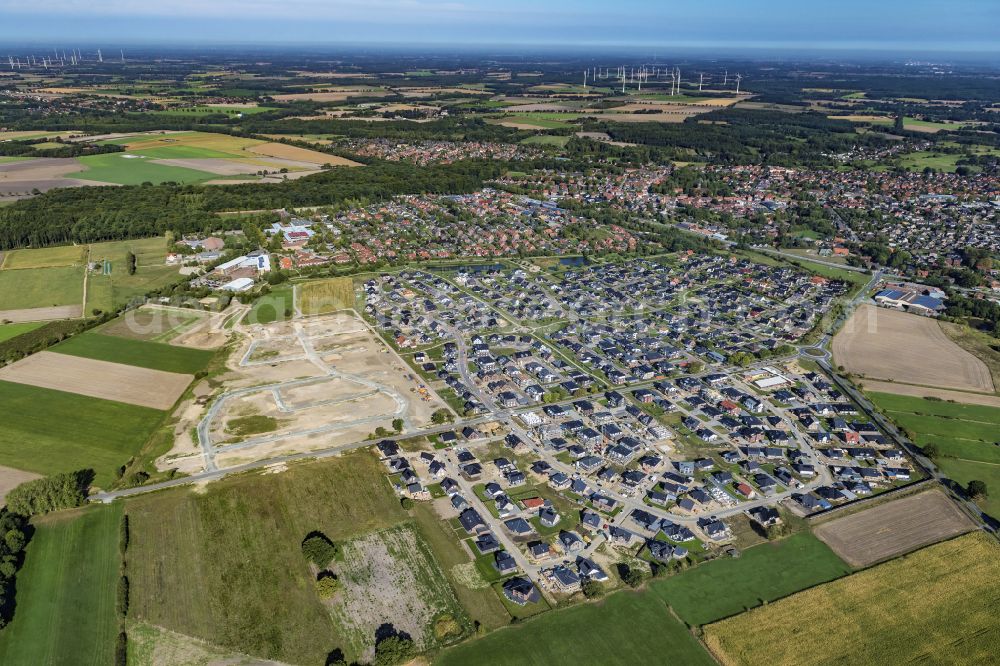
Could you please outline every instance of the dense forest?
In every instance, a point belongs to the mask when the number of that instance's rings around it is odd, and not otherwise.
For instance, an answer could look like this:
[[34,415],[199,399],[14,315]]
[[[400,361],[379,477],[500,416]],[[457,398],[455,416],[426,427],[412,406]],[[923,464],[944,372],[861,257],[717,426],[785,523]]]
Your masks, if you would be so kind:
[[810,112],[800,113],[739,109],[723,109],[678,123],[636,123],[606,124],[594,128],[606,132],[617,141],[669,148],[677,158],[696,156],[703,160],[720,164],[766,164],[786,166],[804,165],[821,166],[832,162],[826,154],[838,152],[859,144],[880,144],[885,140],[869,135],[858,135],[850,122],[831,119],[822,114]]
[[374,163],[362,168],[334,168],[313,176],[270,185],[246,184],[213,187],[183,186],[171,184],[124,187],[91,187],[54,190],[0,209],[0,249],[78,242],[90,242],[158,235],[170,230],[181,233],[211,229],[218,225],[217,212],[334,204],[346,200],[378,200],[401,194],[435,193],[446,194],[468,193],[480,188],[484,181],[502,173],[506,163],[470,161],[438,166],[420,167],[406,163]]

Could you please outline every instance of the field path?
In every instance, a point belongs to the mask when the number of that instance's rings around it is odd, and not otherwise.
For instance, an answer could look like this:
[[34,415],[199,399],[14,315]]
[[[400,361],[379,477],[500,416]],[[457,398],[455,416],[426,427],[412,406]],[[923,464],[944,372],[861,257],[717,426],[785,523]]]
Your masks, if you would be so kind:
[[86,309],[88,293],[88,281],[91,257],[91,245],[87,244],[87,260],[84,268],[83,289],[83,293],[81,311],[81,316],[86,316]]

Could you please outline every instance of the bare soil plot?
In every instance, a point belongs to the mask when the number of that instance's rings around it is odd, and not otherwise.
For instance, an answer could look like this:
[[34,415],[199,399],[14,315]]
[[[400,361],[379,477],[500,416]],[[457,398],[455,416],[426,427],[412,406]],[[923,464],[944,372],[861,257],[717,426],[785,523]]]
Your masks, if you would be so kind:
[[6,310],[0,310],[0,321],[8,321],[14,323],[37,321],[47,321],[78,318],[82,317],[82,304],[61,306]]
[[386,623],[409,635],[421,651],[433,645],[434,639],[429,630],[435,617],[446,611],[458,616],[458,604],[441,569],[428,547],[410,524],[363,536],[344,544],[344,558],[335,567],[343,588],[331,602],[331,613],[350,644],[351,651],[370,659],[374,654],[376,631]]
[[859,307],[834,339],[832,347],[835,362],[843,366],[847,372],[869,378],[944,388],[992,393],[995,389],[988,367],[980,360],[950,340],[935,319],[868,305]]
[[45,191],[60,187],[85,186],[104,186],[109,184],[77,178],[64,178],[67,174],[81,171],[81,164],[74,158],[39,158],[14,162],[0,163],[0,196],[7,197],[30,195],[33,190]]
[[332,155],[299,147],[278,143],[268,143],[254,146],[248,149],[254,153],[271,157],[296,161],[315,165],[330,164],[337,166],[361,166],[360,164],[347,159]]
[[1000,396],[964,392],[879,381],[863,381],[863,390],[870,391],[888,393],[907,396],[927,398],[927,397],[967,404],[982,405],[1000,408]]
[[3,503],[8,493],[22,483],[36,479],[41,478],[41,475],[5,466],[0,466],[0,504]]
[[194,377],[189,375],[152,370],[133,366],[43,351],[16,362],[0,370],[1,380],[63,391],[98,398],[163,410],[169,409],[183,393]]
[[848,516],[831,520],[814,528],[814,533],[842,558],[854,567],[866,567],[877,562],[889,559],[932,543],[953,537],[972,530],[975,526],[963,512],[941,492],[935,489],[884,503]]

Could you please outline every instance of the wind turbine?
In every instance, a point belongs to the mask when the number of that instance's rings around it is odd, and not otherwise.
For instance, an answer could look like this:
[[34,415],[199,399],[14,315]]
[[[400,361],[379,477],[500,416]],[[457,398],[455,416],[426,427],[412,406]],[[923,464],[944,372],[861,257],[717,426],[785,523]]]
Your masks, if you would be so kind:
[[704,74],[700,72],[699,77],[699,87],[698,89],[700,94],[702,91],[703,84],[704,78]]
[[103,58],[102,54],[101,49],[99,49],[97,50],[98,62],[103,63]]
[[735,76],[736,84],[735,94],[739,95],[739,90],[740,84],[742,77],[738,72]]
[[728,85],[728,71],[726,68],[724,75],[724,81],[723,85],[724,87]]

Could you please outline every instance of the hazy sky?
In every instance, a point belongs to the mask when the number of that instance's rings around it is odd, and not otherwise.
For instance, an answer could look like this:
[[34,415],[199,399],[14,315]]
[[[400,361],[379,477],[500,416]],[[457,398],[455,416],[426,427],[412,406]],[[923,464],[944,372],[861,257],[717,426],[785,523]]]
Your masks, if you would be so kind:
[[695,47],[723,45],[732,48],[760,47],[881,49],[919,54],[923,51],[1000,51],[1000,0],[619,0],[165,0],[61,0],[45,2],[26,0],[0,0],[0,41],[61,40],[133,44],[145,41],[172,42],[265,43],[514,44],[549,45],[629,45],[643,47]]

